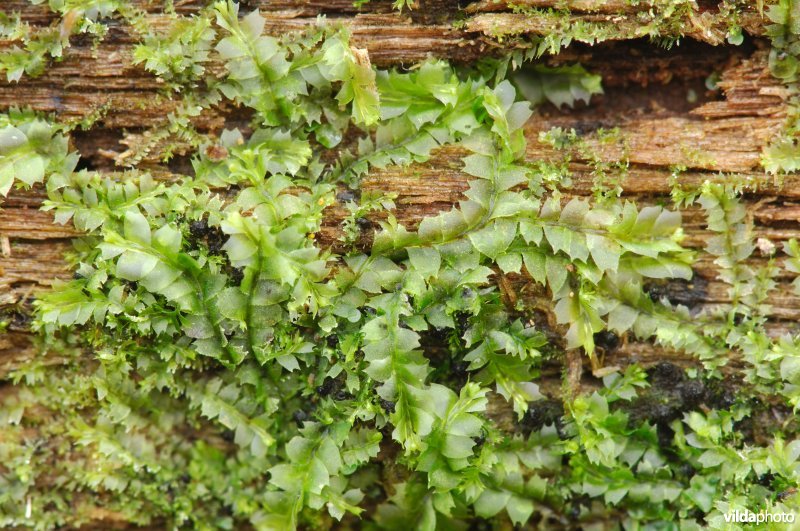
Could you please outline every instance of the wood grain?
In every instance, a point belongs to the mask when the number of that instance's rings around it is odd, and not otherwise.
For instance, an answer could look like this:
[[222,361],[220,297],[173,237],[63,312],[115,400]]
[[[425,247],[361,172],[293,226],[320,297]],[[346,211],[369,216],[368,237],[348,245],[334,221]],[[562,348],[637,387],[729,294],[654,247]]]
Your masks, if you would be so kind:
[[[579,63],[602,76],[605,94],[576,109],[539,108],[526,126],[528,160],[565,160],[573,181],[564,198],[591,196],[596,166],[627,168],[613,173],[624,189],[623,196],[641,205],[667,204],[675,167],[681,186],[692,187],[726,173],[760,182],[759,188],[745,197],[756,235],[777,244],[800,235],[800,176],[788,176],[780,184],[764,176],[759,164],[763,148],[779,133],[786,119],[788,92],[768,74],[766,41],[759,39],[768,21],[754,9],[748,9],[739,21],[749,36],[742,47],[725,46],[727,27],[716,13],[716,2],[700,1],[684,23],[686,37],[670,50],[648,43],[641,21],[646,21],[651,3],[622,0],[514,0],[527,14],[518,13],[505,1],[418,0],[414,9],[396,13],[390,0],[374,0],[357,9],[352,0],[261,0],[258,4],[266,19],[266,31],[276,36],[316,24],[318,14],[349,29],[354,46],[368,49],[373,65],[406,67],[432,56],[465,64],[519,47],[522,41],[551,33],[564,23],[591,25],[599,34],[613,28],[614,39],[600,44],[575,43],[543,61],[552,66]],[[124,22],[110,20],[108,38],[96,46],[87,38],[75,37],[63,60],[52,63],[43,76],[14,83],[0,82],[0,110],[21,106],[52,114],[61,121],[80,120],[97,112],[103,115],[90,133],[77,132],[72,139],[87,165],[108,173],[118,171],[113,162],[141,132],[161,123],[178,102],[162,96],[162,83],[132,63],[133,46],[139,37]],[[6,333],[0,333],[0,394],[17,392],[2,379],[16,367],[41,353],[29,331],[29,313],[36,294],[72,276],[66,257],[76,233],[71,227],[53,224],[51,214],[38,210],[46,195],[40,186],[28,191],[13,191],[0,208],[0,321],[8,322]],[[363,189],[398,193],[396,217],[411,229],[423,218],[453,207],[467,188],[468,176],[461,172],[463,151],[454,146],[438,149],[428,163],[373,171],[363,181]],[[547,362],[538,381],[546,396],[560,396],[565,366],[573,393],[598,387],[584,356],[575,353]],[[626,337],[619,348],[601,354],[605,366],[639,363],[647,367],[666,361],[684,367],[699,366],[691,356]],[[718,280],[713,257],[700,253],[694,267],[698,285],[675,286],[693,290],[692,312],[708,311],[728,304],[727,286]],[[558,344],[564,331],[553,318],[549,293],[521,275],[504,277],[502,286],[534,308],[537,322]],[[782,273],[770,298],[774,313],[767,327],[772,336],[798,331],[800,300],[790,287],[794,275]],[[0,9],[20,12],[24,20],[36,28],[58,23],[44,6],[32,6],[29,0],[6,0]],[[701,251],[709,237],[701,211],[691,207],[684,212],[685,245]],[[204,113],[194,122],[202,132],[219,133],[230,118],[241,118],[241,112],[227,104]],[[581,147],[557,152],[539,137],[554,126],[577,131]],[[336,250],[344,207],[338,204],[328,209],[319,242]],[[132,0],[128,3],[149,13],[146,23],[157,30],[169,27],[162,0]],[[489,415],[503,428],[514,430],[519,424],[505,401],[492,398]],[[119,514],[97,507],[97,529],[124,527]],[[744,367],[734,352],[722,373],[734,385]],[[174,0],[178,14],[195,14],[206,2],[202,0]],[[170,179],[178,168],[147,162],[158,178]],[[570,10],[565,20],[529,10]],[[706,89],[706,78],[720,74],[719,90]],[[55,366],[64,360],[51,351],[41,361]],[[757,268],[768,260],[757,254],[748,262]],[[222,66],[212,61],[207,68],[220,73]],[[0,41],[0,51],[15,44]],[[614,136],[602,133],[617,128]]]
[[[577,48],[551,60],[568,62],[581,56],[588,65],[605,65],[606,94],[576,110],[539,109],[526,126],[528,160],[568,160],[573,183],[565,197],[590,195],[594,178],[591,170],[598,164],[628,163],[627,171],[619,176],[626,196],[643,205],[665,202],[671,188],[670,179],[673,167],[685,167],[679,178],[684,186],[694,186],[723,172],[740,174],[765,183],[746,199],[755,224],[755,234],[778,243],[800,235],[797,215],[800,211],[800,178],[788,177],[780,187],[764,177],[759,165],[762,148],[779,132],[785,119],[787,93],[768,73],[766,52],[756,45],[749,50],[702,48],[710,51],[706,58],[698,58],[695,48],[669,54],[640,45],[626,48],[656,58],[647,73],[609,68],[610,58],[619,57],[627,49],[619,44],[591,50]],[[70,228],[53,224],[49,213],[37,210],[44,197],[41,189],[11,193],[0,215],[0,235],[9,239],[11,254],[0,257],[0,303],[14,317],[40,289],[47,289],[56,280],[71,276],[63,255],[76,233]],[[452,207],[466,189],[468,177],[460,171],[463,151],[454,146],[439,149],[428,163],[373,171],[363,182],[363,189],[398,193],[396,217],[411,229],[423,218]],[[800,316],[800,300],[789,288],[790,276],[783,276],[772,300],[775,322],[770,325],[776,334],[786,332]],[[701,256],[696,265],[696,274],[708,281],[698,306],[712,308],[727,303],[727,287],[717,280],[712,258]],[[636,359],[646,364],[665,357],[689,363],[684,356],[638,342],[629,342],[612,356],[617,365]],[[33,352],[23,323],[12,326],[14,333],[0,344],[0,357],[7,366]],[[559,153],[540,140],[540,134],[556,127],[579,131],[582,148]],[[685,244],[701,250],[709,236],[701,211],[689,208],[684,216]],[[345,210],[341,205],[329,209],[319,241],[335,248]],[[105,123],[108,139],[81,145],[85,157],[93,157],[92,150],[124,149],[112,132],[115,124]],[[702,81],[721,64],[724,68],[717,92],[705,92]],[[680,78],[659,79],[658,70],[679,69],[681,64],[693,73]],[[129,119],[145,125],[156,119],[139,112]],[[540,295],[540,305],[547,305],[547,295],[521,285],[520,290]],[[701,92],[698,103],[686,102],[689,89]],[[618,128],[610,143],[600,132]],[[120,70],[111,78],[130,81],[126,71]],[[169,178],[168,168],[160,168],[162,178]],[[766,261],[761,257],[752,258],[754,266]],[[142,98],[137,88],[130,92]]]

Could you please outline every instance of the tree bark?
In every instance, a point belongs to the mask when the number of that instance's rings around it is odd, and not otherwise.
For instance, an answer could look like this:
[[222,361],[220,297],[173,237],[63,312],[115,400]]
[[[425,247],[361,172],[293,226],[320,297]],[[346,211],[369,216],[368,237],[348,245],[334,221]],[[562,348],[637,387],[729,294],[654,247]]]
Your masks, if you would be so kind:
[[[682,187],[695,186],[722,173],[736,173],[762,184],[745,198],[756,236],[778,244],[800,236],[800,177],[793,175],[776,184],[760,167],[762,151],[781,130],[787,118],[789,93],[768,71],[768,42],[762,38],[767,20],[752,8],[739,20],[748,35],[743,46],[725,45],[726,27],[709,7],[699,7],[687,24],[686,38],[668,50],[646,41],[640,30],[647,3],[635,6],[626,0],[527,0],[515,3],[533,9],[568,8],[570,21],[617,28],[617,38],[593,45],[578,43],[542,60],[551,66],[577,63],[602,76],[604,92],[589,104],[566,110],[544,105],[537,109],[525,127],[528,160],[567,160],[574,184],[564,195],[591,197],[597,164],[628,166],[620,175],[624,197],[641,205],[668,204],[676,167]],[[120,171],[125,152],[149,128],[159,125],[179,101],[164,98],[160,81],[132,63],[132,49],[137,37],[131,28],[111,20],[109,36],[95,48],[88,39],[75,38],[62,61],[52,64],[43,76],[14,83],[0,82],[0,109],[23,106],[54,115],[60,121],[78,121],[99,112],[102,116],[90,132],[74,132],[73,143],[86,167],[109,173]],[[278,35],[314,24],[320,14],[349,28],[355,46],[367,49],[373,65],[407,67],[430,56],[466,64],[519,46],[514,37],[544,35],[553,30],[553,19],[543,11],[515,12],[507,3],[484,0],[463,6],[452,0],[421,1],[415,10],[396,12],[389,1],[374,1],[357,10],[351,0],[261,0],[269,33]],[[65,257],[77,232],[71,227],[54,224],[51,214],[38,210],[46,196],[41,186],[10,193],[0,209],[0,320],[9,322],[6,333],[0,333],[0,393],[13,393],[15,389],[2,383],[10,371],[38,353],[28,320],[35,295],[72,274]],[[424,218],[454,206],[466,190],[469,176],[461,171],[464,152],[455,146],[437,149],[427,163],[371,170],[361,188],[397,194],[396,218],[411,230]],[[729,304],[728,286],[719,280],[712,258],[701,254],[695,266],[695,283],[672,285],[697,312]],[[601,363],[623,367],[634,362],[647,367],[666,361],[685,367],[700,365],[693,357],[626,336],[618,348],[605,352]],[[536,312],[537,324],[558,340],[565,330],[555,324],[550,295],[524,275],[498,275],[494,276],[506,298],[523,298]],[[544,366],[539,387],[553,398],[563,392],[563,372],[572,391],[597,385],[585,356],[570,353]],[[795,329],[800,316],[800,299],[789,286],[793,278],[781,275],[770,302],[773,312],[767,327],[775,336]],[[684,211],[685,246],[701,250],[710,236],[699,208]],[[2,7],[7,12],[18,10],[33,28],[55,23],[44,6],[31,7],[28,0],[8,0]],[[554,127],[576,130],[581,140],[580,149],[559,153],[539,137]],[[224,104],[196,118],[195,125],[202,132],[219,133],[238,110]],[[318,241],[336,251],[344,206],[329,207]],[[150,13],[147,23],[156,28],[168,25],[161,0],[136,0],[130,3]],[[149,159],[144,164],[157,178],[173,179],[186,162],[180,158],[172,165]],[[507,407],[494,407],[491,414],[500,425],[513,427],[515,420]],[[197,0],[174,0],[179,14],[195,13],[204,2]],[[722,372],[734,381],[743,368],[734,355]],[[116,517],[98,508],[97,520],[111,525]],[[705,80],[715,74],[719,76],[718,89],[708,90]],[[602,140],[602,131],[618,128],[613,141]],[[58,354],[50,354],[45,363],[60,364]],[[764,264],[768,258],[754,255],[752,265]],[[0,50],[13,44],[0,42]]]
[[[526,125],[528,160],[557,160],[569,156],[574,185],[566,195],[591,196],[593,183],[592,165],[620,163],[629,166],[621,181],[624,196],[642,205],[668,202],[674,168],[681,167],[680,184],[691,187],[722,172],[739,174],[764,184],[745,198],[757,235],[777,244],[800,235],[800,177],[788,176],[780,187],[767,178],[760,166],[761,151],[781,129],[786,119],[789,95],[785,87],[770,75],[767,59],[768,43],[761,39],[766,21],[755,9],[746,13],[740,22],[750,35],[742,46],[723,45],[725,29],[710,9],[697,9],[679,46],[666,50],[639,38],[639,19],[647,6],[635,7],[624,1],[572,0],[566,3],[572,20],[619,28],[619,39],[591,46],[578,43],[542,60],[551,65],[579,63],[602,76],[605,94],[571,111],[542,105]],[[75,39],[62,61],[52,65],[42,77],[0,84],[0,109],[23,105],[65,120],[79,120],[100,111],[104,114],[89,133],[75,132],[73,140],[87,166],[106,172],[118,171],[114,164],[145,129],[159,124],[177,102],[163,98],[158,80],[132,64],[132,48],[137,38],[130,28],[112,21],[108,38],[95,49],[89,41]],[[351,29],[354,45],[368,49],[372,63],[383,67],[408,65],[432,56],[464,64],[517,45],[498,36],[544,34],[552,30],[543,12],[514,13],[507,4],[484,1],[471,3],[462,12],[456,2],[441,0],[422,2],[415,10],[397,13],[388,2],[369,2],[359,11],[350,0],[311,1],[281,0],[260,3],[270,33],[279,34],[313,25],[320,14]],[[28,191],[12,191],[0,212],[0,314],[9,321],[8,333],[0,335],[0,378],[35,352],[26,317],[36,293],[71,275],[64,255],[76,233],[70,226],[55,225],[50,214],[38,210],[45,196],[40,186]],[[398,193],[396,218],[411,229],[423,218],[453,206],[466,190],[468,177],[461,170],[463,153],[453,146],[438,149],[428,163],[372,171],[363,182],[363,189]],[[696,363],[691,357],[630,338],[604,359],[605,364],[622,366],[635,361],[647,366],[667,359],[683,366]],[[728,304],[727,286],[718,280],[712,260],[702,255],[695,268],[699,288],[691,295],[696,310]],[[789,287],[792,278],[782,276],[771,300],[773,315],[768,327],[777,335],[791,329],[800,316],[800,300]],[[524,277],[511,275],[503,285],[549,315],[549,296]],[[555,126],[579,132],[582,148],[570,153],[557,152],[538,138]],[[685,245],[700,250],[709,237],[701,211],[690,207],[684,214]],[[224,105],[200,116],[194,123],[203,132],[219,133],[236,110]],[[336,248],[344,208],[337,206],[328,209],[323,231],[318,236],[323,245]],[[43,7],[31,8],[27,0],[11,0],[3,7],[8,11],[19,9],[34,28],[54,22]],[[154,28],[166,25],[166,16],[155,14],[162,2],[137,0],[135,6],[153,11],[148,21]],[[550,367],[542,387],[557,395],[560,384],[560,367]],[[169,180],[180,167],[145,161],[156,176]],[[175,1],[178,13],[195,13],[202,1]],[[564,7],[564,1],[526,0],[528,8]],[[601,141],[598,130],[619,129],[614,142]],[[706,79],[713,74],[719,74],[718,90],[707,90]],[[733,377],[740,368],[734,359],[724,370]],[[456,13],[467,18],[455,26]],[[575,360],[562,360],[574,370]],[[767,260],[754,256],[753,265]]]

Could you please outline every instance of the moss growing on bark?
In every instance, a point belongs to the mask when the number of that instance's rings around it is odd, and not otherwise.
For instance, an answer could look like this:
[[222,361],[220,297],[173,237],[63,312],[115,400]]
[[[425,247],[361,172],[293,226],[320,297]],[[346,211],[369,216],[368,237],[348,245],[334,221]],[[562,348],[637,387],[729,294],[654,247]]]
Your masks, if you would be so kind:
[[[75,276],[36,296],[33,325],[43,354],[14,370],[0,393],[0,524],[53,529],[112,518],[128,524],[201,529],[448,529],[594,525],[666,528],[725,527],[724,515],[736,509],[776,512],[797,510],[798,446],[794,422],[749,429],[766,399],[788,417],[798,404],[800,338],[771,336],[766,325],[776,276],[800,273],[800,249],[793,239],[782,249],[755,238],[741,197],[746,185],[718,179],[677,193],[674,206],[639,206],[621,196],[627,163],[607,164],[593,154],[573,129],[545,133],[555,147],[580,151],[597,172],[593,200],[571,197],[562,163],[527,160],[523,129],[532,117],[531,104],[590,104],[600,80],[585,69],[521,65],[540,52],[575,40],[620,37],[606,24],[601,34],[580,25],[552,33],[528,52],[460,67],[434,58],[407,69],[378,69],[344,29],[324,20],[304,32],[268,37],[260,12],[245,13],[235,2],[218,1],[188,19],[174,14],[171,29],[144,34],[134,57],[183,103],[162,125],[145,132],[122,161],[133,168],[122,176],[77,168],[78,157],[58,119],[14,111],[3,116],[0,132],[0,194],[42,183],[48,196],[43,208],[83,233],[69,257]],[[469,186],[456,206],[408,227],[396,219],[393,199],[359,192],[360,182],[375,168],[425,163],[435,149],[455,144]],[[690,374],[672,364],[618,367],[604,364],[604,357],[637,337],[700,360]],[[694,312],[685,285],[703,291],[706,280],[693,278],[699,255],[714,260],[732,303],[715,311]],[[694,2],[657,3],[631,35],[677,36],[696,12]],[[547,296],[554,323],[536,327],[526,300],[516,296],[509,278],[534,282]],[[225,105],[237,107],[246,117],[218,136],[196,130],[192,118]],[[701,208],[710,236],[702,251],[684,246],[681,211],[693,203]],[[143,160],[173,155],[180,148],[191,155],[191,168],[167,181],[147,172]],[[90,25],[93,12],[133,17],[127,4],[95,2],[49,4],[65,19],[77,8]],[[553,357],[567,359],[562,397],[545,396],[538,382]],[[344,209],[342,246],[322,246],[326,215]],[[743,368],[737,381],[718,380],[733,351]],[[567,12],[525,10],[528,17],[557,17],[565,29]],[[615,130],[593,131],[600,143],[623,143]],[[581,385],[581,356],[590,360],[592,386]],[[725,3],[717,16],[736,22],[737,4]]]

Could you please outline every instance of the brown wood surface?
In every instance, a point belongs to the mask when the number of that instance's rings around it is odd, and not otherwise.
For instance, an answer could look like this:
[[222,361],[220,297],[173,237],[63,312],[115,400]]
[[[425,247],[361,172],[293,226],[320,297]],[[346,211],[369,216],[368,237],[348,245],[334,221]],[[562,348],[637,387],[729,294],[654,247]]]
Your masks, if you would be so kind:
[[[653,2],[620,0],[515,0],[514,4],[530,9],[569,9],[571,21],[620,30],[620,40],[594,45],[575,43],[558,54],[541,59],[551,65],[580,63],[603,78],[605,94],[573,110],[541,106],[527,124],[528,159],[560,160],[569,154],[573,185],[565,197],[592,195],[593,165],[627,163],[628,169],[621,181],[625,196],[641,204],[668,204],[674,167],[681,167],[680,184],[691,187],[727,172],[749,177],[763,185],[745,197],[757,237],[768,238],[777,245],[800,234],[800,176],[787,176],[780,185],[765,176],[759,164],[763,148],[779,133],[786,119],[788,92],[771,77],[767,66],[767,43],[762,37],[767,20],[752,7],[740,20],[749,36],[742,47],[725,45],[726,26],[719,21],[714,1],[700,0],[679,46],[666,49],[651,43],[640,31]],[[521,45],[518,41],[553,32],[553,17],[516,13],[505,1],[418,0],[415,10],[394,11],[390,0],[374,0],[357,9],[351,0],[261,0],[258,4],[266,18],[267,32],[277,35],[307,27],[321,14],[350,28],[355,46],[368,49],[372,63],[381,67],[407,66],[431,56],[466,63]],[[0,82],[0,110],[22,106],[53,114],[60,120],[78,120],[99,112],[103,115],[90,132],[75,132],[72,143],[88,166],[108,173],[122,170],[114,164],[143,131],[159,124],[178,103],[161,95],[163,84],[130,61],[137,35],[123,23],[111,20],[109,36],[96,47],[89,39],[75,36],[63,60],[52,64],[40,78],[23,77],[20,83]],[[0,395],[17,391],[2,380],[14,368],[37,353],[35,338],[28,332],[30,307],[37,293],[72,275],[65,256],[76,233],[70,226],[54,225],[51,214],[38,210],[46,195],[40,186],[28,191],[13,191],[0,206],[0,321],[9,321],[7,333],[0,333]],[[467,187],[468,176],[460,171],[463,152],[455,146],[438,149],[428,163],[371,171],[362,188],[398,193],[396,217],[411,229],[424,217],[452,207]],[[603,364],[624,366],[635,361],[649,367],[665,360],[685,367],[698,365],[691,356],[624,337],[622,347],[603,355]],[[587,358],[576,351],[544,366],[540,383],[543,393],[557,397],[562,391],[562,368],[572,389],[598,385],[589,374]],[[774,314],[767,326],[773,335],[796,331],[800,318],[800,299],[789,286],[794,276],[782,274],[770,299]],[[525,297],[555,340],[563,330],[554,324],[549,295],[524,277],[513,275],[500,279],[505,297]],[[717,280],[713,258],[701,253],[695,267],[699,287],[691,310],[708,310],[728,304],[727,286]],[[557,152],[539,140],[539,134],[554,127],[573,128],[581,135],[582,148],[571,153]],[[44,6],[32,6],[29,0],[4,0],[0,9],[19,12],[34,28],[58,23]],[[685,245],[700,250],[709,237],[701,210],[690,208],[684,214]],[[227,105],[206,112],[194,122],[201,132],[220,133],[227,118],[241,113]],[[344,208],[340,205],[329,208],[319,240],[335,247]],[[165,29],[170,21],[162,14],[163,0],[133,0],[129,3],[148,12],[148,25]],[[513,430],[518,423],[506,403],[493,396],[490,415],[502,426]],[[95,515],[99,529],[124,526],[119,515],[98,506]],[[145,161],[157,177],[167,179],[186,166]],[[174,0],[178,14],[196,13],[206,1]],[[734,381],[743,367],[733,352],[723,374]],[[706,90],[706,77],[720,74],[719,91]],[[598,131],[619,128],[613,142],[601,141]],[[49,353],[43,362],[56,365],[62,362],[57,353]],[[749,261],[754,265],[766,264],[766,258],[756,255]],[[0,41],[0,50],[14,44]]]
[[[768,73],[766,43],[756,37],[739,47],[721,46],[722,27],[711,23],[715,13],[705,8],[697,11],[698,20],[680,45],[667,50],[640,39],[589,46],[578,43],[545,60],[551,65],[579,63],[603,76],[605,95],[594,97],[590,105],[568,111],[542,106],[527,124],[528,158],[554,160],[566,156],[539,141],[539,133],[554,127],[575,128],[595,160],[610,164],[625,161],[630,166],[622,181],[625,196],[644,204],[667,203],[673,169],[681,166],[680,182],[690,187],[721,173],[738,173],[765,183],[746,198],[758,235],[778,243],[800,235],[800,178],[788,176],[780,187],[765,178],[759,164],[763,148],[780,131],[786,117],[788,93]],[[91,133],[76,133],[74,143],[88,163],[102,171],[116,171],[113,163],[141,131],[160,123],[165,113],[177,103],[161,96],[162,83],[130,63],[135,35],[124,25],[113,21],[109,37],[95,49],[90,41],[76,37],[62,62],[54,63],[44,76],[15,83],[0,83],[0,109],[26,105],[65,120],[77,120],[103,108],[108,109]],[[495,38],[498,28],[515,33],[538,34],[549,32],[545,19],[512,13],[504,3],[478,2],[468,6],[464,24],[452,24],[458,3],[444,0],[424,2],[415,10],[396,13],[389,2],[371,2],[359,10],[349,0],[309,1],[281,0],[261,3],[270,34],[298,30],[314,22],[320,13],[351,28],[355,44],[368,49],[373,63],[382,66],[407,64],[434,56],[466,63],[510,45]],[[37,210],[45,196],[40,188],[12,192],[0,213],[0,313],[11,321],[10,333],[0,336],[0,376],[34,352],[24,316],[32,299],[56,279],[68,279],[71,273],[64,257],[75,234],[71,227],[52,224],[51,214]],[[397,219],[412,228],[424,217],[453,206],[467,187],[467,176],[460,171],[462,152],[453,146],[437,150],[429,163],[374,171],[364,180],[363,189],[397,192]],[[608,2],[527,0],[529,7],[569,7],[576,20],[619,25],[635,20],[639,9],[622,0]],[[775,334],[790,330],[800,316],[800,300],[789,288],[790,277],[781,277],[772,302]],[[607,363],[623,364],[634,359],[649,364],[665,358],[691,364],[690,358],[632,340],[608,358]],[[708,281],[698,307],[713,307],[727,303],[727,287],[717,280],[712,259],[700,255],[695,274]],[[570,155],[573,186],[566,195],[591,195],[593,163],[577,152]],[[684,214],[685,244],[700,250],[709,236],[701,212],[691,208]],[[9,0],[2,7],[7,11],[18,9],[34,27],[54,23],[44,8],[30,6],[27,0]],[[224,106],[203,114],[195,123],[204,132],[218,133],[234,109]],[[332,206],[319,239],[324,245],[335,244],[344,208]],[[754,9],[743,18],[743,25],[751,35],[762,35],[765,21]],[[175,0],[179,13],[194,13],[202,2]],[[614,142],[599,141],[598,129],[620,128]],[[722,75],[718,91],[707,91],[704,80],[714,73]],[[162,2],[138,0],[133,4],[155,13]],[[163,27],[169,22],[164,15],[150,14],[149,24]],[[150,164],[157,174],[169,179],[171,168]],[[514,280],[515,289],[526,290],[524,278]],[[766,261],[761,257],[753,257],[754,265]]]
[[[409,65],[431,56],[461,62],[468,62],[519,44],[497,35],[544,35],[556,30],[552,17],[511,13],[504,3],[480,2],[467,5],[465,20],[456,25],[458,2],[451,0],[429,0],[420,2],[417,9],[400,13],[391,9],[391,2],[373,1],[356,10],[351,0],[314,1],[281,0],[258,2],[266,21],[266,32],[276,35],[303,29],[316,23],[318,14],[325,15],[329,23],[345,25],[351,31],[354,45],[368,49],[372,63],[380,66]],[[139,37],[131,28],[112,19],[108,37],[99,46],[83,36],[74,37],[64,59],[52,65],[42,77],[17,84],[0,83],[0,107],[28,105],[45,112],[53,112],[66,119],[77,119],[105,109],[103,124],[109,127],[142,127],[160,118],[178,102],[159,97],[160,82],[132,64],[132,45]],[[611,2],[540,0],[528,0],[528,4],[538,7],[572,7],[572,23],[583,22],[614,28],[621,40],[648,36],[638,33],[651,10],[648,1],[634,7],[621,0]],[[700,10],[686,22],[686,37],[721,45],[728,28],[712,10]],[[18,11],[34,28],[57,23],[43,6],[32,7],[27,0],[9,0],[1,7],[7,12]],[[131,4],[151,13],[146,20],[149,27],[168,28],[170,17],[156,12],[164,3],[153,0],[133,0]],[[762,35],[766,19],[754,10],[743,14],[741,24],[752,35]],[[653,69],[642,57],[626,56],[620,65],[609,62],[604,65],[627,73],[631,69]],[[177,12],[184,14],[196,12],[203,1],[175,2]],[[690,58],[690,63],[710,59],[705,57]],[[0,50],[14,43],[0,41]],[[662,71],[663,75],[680,75],[676,72]]]

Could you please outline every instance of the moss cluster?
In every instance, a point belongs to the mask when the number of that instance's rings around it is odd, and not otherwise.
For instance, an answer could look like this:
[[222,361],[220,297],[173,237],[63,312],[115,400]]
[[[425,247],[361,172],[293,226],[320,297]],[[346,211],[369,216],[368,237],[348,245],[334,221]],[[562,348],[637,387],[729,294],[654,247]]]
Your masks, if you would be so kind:
[[[29,112],[11,111],[0,122],[0,195],[42,182],[48,194],[43,208],[83,232],[69,257],[75,278],[37,296],[33,325],[43,353],[11,373],[12,391],[0,396],[0,526],[46,529],[104,520],[169,528],[228,529],[507,529],[518,526],[654,529],[730,528],[724,516],[734,510],[797,511],[800,446],[792,413],[800,401],[800,336],[770,337],[766,325],[777,274],[800,274],[800,244],[791,240],[782,251],[754,239],[735,178],[675,192],[672,208],[638,205],[621,199],[619,177],[626,167],[597,164],[593,199],[568,198],[568,165],[527,160],[523,125],[532,117],[531,103],[571,104],[600,92],[599,79],[578,66],[553,69],[525,63],[525,54],[458,67],[433,59],[405,70],[375,69],[366,51],[352,46],[346,30],[321,21],[306,31],[277,38],[264,35],[261,14],[240,12],[237,3],[218,0],[192,17],[175,16],[166,33],[150,33],[123,1],[51,2],[51,8],[91,29],[97,15],[125,17],[143,32],[134,60],[165,82],[165,92],[183,99],[179,108],[124,159],[133,167],[122,176],[76,169],[78,155],[70,150],[69,127]],[[460,170],[470,178],[464,197],[455,207],[407,228],[395,218],[393,197],[359,193],[359,182],[371,169],[427,161],[435,148],[455,144],[464,150]],[[691,281],[697,254],[683,246],[680,209],[695,202],[703,209],[711,236],[707,248],[730,292],[730,306],[698,314],[671,296],[664,283]],[[602,355],[637,337],[700,359],[689,373],[673,365],[603,367]],[[577,354],[589,358],[598,388],[578,393],[567,370],[561,397],[544,397],[538,385],[544,362]],[[527,300],[506,294],[508,277],[534,282],[549,294],[559,335],[535,326]],[[249,124],[217,136],[195,130],[191,118],[224,102],[248,110]],[[177,145],[192,151],[192,171],[165,182],[136,167],[146,157],[171,155]],[[334,205],[346,212],[337,246],[330,248],[319,243]],[[735,395],[719,379],[733,351],[745,366]],[[574,131],[555,130],[543,136],[555,146],[587,150]],[[785,420],[756,428],[769,403]],[[767,258],[759,267],[748,261],[757,246]],[[616,132],[601,131],[604,141],[619,142]]]

